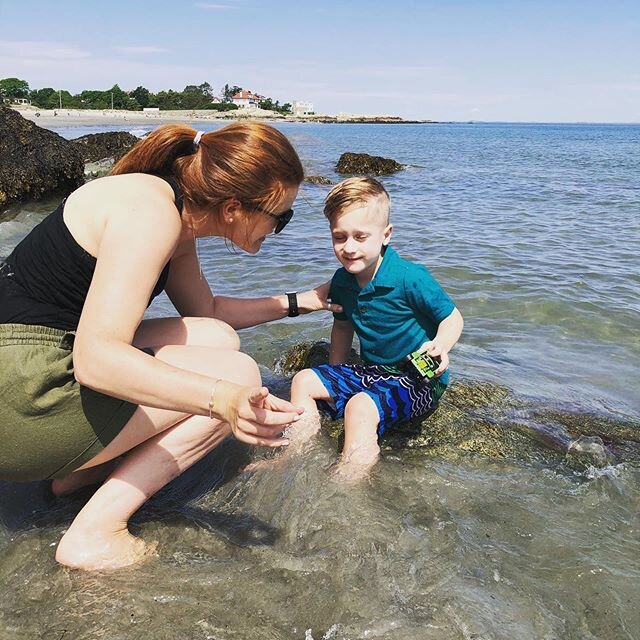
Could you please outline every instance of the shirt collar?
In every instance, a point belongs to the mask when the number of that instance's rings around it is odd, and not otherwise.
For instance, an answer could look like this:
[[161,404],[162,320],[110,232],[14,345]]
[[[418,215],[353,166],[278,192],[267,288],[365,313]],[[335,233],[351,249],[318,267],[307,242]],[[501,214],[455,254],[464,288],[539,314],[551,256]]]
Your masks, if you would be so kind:
[[355,275],[351,274],[343,268],[339,269],[337,273],[340,274],[340,284],[345,287],[359,292],[368,290],[379,287],[393,288],[397,285],[397,280],[394,276],[395,267],[394,266],[400,258],[395,250],[389,245],[386,246],[382,261],[372,281],[370,282],[361,289],[357,282]]
[[394,288],[397,283],[397,279],[395,276],[395,268],[400,258],[396,251],[389,245],[387,245],[382,262],[372,281],[372,285],[375,287],[381,287]]

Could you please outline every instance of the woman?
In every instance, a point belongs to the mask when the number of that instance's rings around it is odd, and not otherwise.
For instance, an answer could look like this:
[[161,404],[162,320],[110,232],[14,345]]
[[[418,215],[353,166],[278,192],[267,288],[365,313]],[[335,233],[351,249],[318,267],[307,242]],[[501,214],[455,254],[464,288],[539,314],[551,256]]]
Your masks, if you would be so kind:
[[[256,362],[240,351],[236,330],[297,313],[332,308],[326,300],[327,286],[299,294],[255,299],[237,299],[213,295],[200,270],[195,244],[197,237],[220,236],[250,253],[256,253],[268,234],[280,231],[290,219],[303,172],[299,158],[283,134],[264,124],[237,123],[206,134],[181,125],[167,125],[150,134],[116,164],[110,176],[82,185],[20,243],[0,268],[0,434],[4,452],[0,457],[1,479],[24,481],[53,478],[52,491],[60,496],[88,484],[105,480],[73,522],[58,545],[56,559],[64,565],[86,569],[114,568],[134,563],[150,550],[127,530],[128,519],[153,494],[231,435],[248,444],[276,447],[288,444],[281,432],[303,411],[269,394],[262,386]],[[181,317],[143,320],[146,307],[164,289]]]

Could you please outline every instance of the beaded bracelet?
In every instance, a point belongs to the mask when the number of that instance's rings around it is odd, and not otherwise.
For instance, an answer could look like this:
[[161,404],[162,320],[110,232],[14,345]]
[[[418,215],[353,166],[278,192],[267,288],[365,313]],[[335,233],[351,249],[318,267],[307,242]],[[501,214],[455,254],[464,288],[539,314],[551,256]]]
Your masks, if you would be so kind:
[[218,384],[220,381],[220,379],[216,379],[213,384],[211,391],[211,393],[208,405],[209,411],[209,419],[213,419],[214,398],[216,389]]

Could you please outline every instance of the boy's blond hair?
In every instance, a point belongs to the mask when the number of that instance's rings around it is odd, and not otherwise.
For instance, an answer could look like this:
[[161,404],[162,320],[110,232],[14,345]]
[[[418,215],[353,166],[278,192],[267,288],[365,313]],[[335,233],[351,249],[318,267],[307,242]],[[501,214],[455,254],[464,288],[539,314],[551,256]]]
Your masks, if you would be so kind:
[[324,215],[331,223],[345,211],[353,205],[359,203],[365,204],[375,199],[385,217],[385,224],[389,223],[390,198],[384,186],[376,179],[369,177],[353,177],[345,180],[334,186],[328,194],[325,200]]

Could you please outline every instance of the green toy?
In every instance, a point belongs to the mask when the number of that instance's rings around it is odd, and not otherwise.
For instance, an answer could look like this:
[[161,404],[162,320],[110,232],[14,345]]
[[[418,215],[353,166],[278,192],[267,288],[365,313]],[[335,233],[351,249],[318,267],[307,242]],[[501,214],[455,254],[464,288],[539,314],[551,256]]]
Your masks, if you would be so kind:
[[421,380],[431,381],[436,377],[435,373],[440,364],[437,360],[425,353],[418,351],[414,351],[405,358],[410,371],[416,373]]

